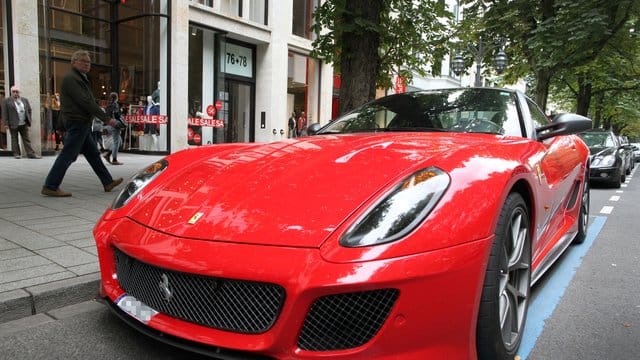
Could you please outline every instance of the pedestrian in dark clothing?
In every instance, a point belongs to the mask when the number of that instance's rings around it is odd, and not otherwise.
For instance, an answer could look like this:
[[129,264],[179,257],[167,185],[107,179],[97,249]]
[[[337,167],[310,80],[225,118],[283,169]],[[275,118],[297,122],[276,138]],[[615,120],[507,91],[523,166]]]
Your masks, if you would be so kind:
[[89,81],[86,74],[90,71],[91,65],[90,55],[86,50],[75,51],[71,58],[72,69],[62,79],[60,96],[61,106],[61,112],[66,130],[64,142],[64,146],[55,161],[46,179],[41,192],[43,195],[59,197],[71,196],[71,193],[61,190],[60,186],[68,168],[77,159],[78,155],[82,153],[102,183],[105,192],[109,192],[123,182],[123,178],[113,179],[103,162],[94,139],[91,135],[92,118],[97,117],[106,124],[115,125],[115,120],[111,118],[96,104]]

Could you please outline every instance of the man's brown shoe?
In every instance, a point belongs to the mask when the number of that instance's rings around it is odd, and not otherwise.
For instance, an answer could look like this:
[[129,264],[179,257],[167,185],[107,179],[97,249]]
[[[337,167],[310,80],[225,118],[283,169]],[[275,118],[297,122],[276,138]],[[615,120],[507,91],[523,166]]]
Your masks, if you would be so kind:
[[112,182],[106,185],[104,185],[104,190],[105,192],[109,192],[114,188],[123,182],[123,178],[119,178],[112,181]]
[[55,190],[50,189],[46,187],[43,187],[41,193],[42,195],[54,197],[69,197],[73,195],[69,192],[65,192],[59,188]]

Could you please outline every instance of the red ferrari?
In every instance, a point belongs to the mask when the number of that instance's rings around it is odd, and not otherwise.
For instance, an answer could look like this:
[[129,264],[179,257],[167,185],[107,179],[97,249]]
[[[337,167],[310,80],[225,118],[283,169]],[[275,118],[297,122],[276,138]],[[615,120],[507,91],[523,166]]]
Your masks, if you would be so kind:
[[309,137],[266,143],[243,143],[206,146],[177,152],[149,166],[132,178],[94,228],[101,271],[101,296],[121,318],[146,334],[167,343],[223,359],[513,359],[521,341],[532,286],[570,244],[584,241],[589,211],[589,150],[576,134],[591,128],[591,120],[571,113],[548,117],[522,93],[505,89],[467,88],[402,93],[375,100],[321,127],[312,124]]

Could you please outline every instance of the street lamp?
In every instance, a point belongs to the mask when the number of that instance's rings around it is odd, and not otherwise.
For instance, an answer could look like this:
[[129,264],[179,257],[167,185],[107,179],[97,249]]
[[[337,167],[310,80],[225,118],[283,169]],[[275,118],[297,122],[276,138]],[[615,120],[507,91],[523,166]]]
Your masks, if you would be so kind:
[[[493,59],[493,66],[498,74],[502,74],[508,65],[508,58],[503,49],[506,41],[502,39],[497,40],[494,45],[486,46],[480,37],[477,47],[469,46],[470,51],[475,51],[475,56],[476,70],[474,87],[482,87],[482,78],[481,74],[482,64],[482,60],[486,52],[496,48],[500,49]],[[451,63],[451,67],[456,76],[460,76],[464,71],[466,67],[462,54],[459,51],[454,57]]]

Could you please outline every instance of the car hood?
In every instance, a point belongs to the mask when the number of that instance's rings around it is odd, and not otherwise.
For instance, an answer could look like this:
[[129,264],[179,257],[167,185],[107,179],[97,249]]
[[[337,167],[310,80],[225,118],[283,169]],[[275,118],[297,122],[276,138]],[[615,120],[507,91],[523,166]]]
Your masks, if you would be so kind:
[[179,152],[168,157],[169,166],[140,201],[133,204],[128,216],[141,224],[175,236],[187,238],[302,247],[317,247],[357,209],[373,196],[382,192],[416,170],[435,165],[447,171],[460,166],[472,156],[477,157],[479,152],[507,153],[495,144],[500,136],[484,135],[424,133],[381,134],[364,135],[315,136],[266,144],[247,144],[227,146],[212,146]]

